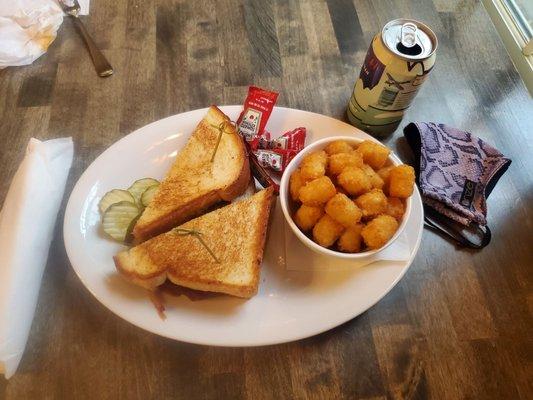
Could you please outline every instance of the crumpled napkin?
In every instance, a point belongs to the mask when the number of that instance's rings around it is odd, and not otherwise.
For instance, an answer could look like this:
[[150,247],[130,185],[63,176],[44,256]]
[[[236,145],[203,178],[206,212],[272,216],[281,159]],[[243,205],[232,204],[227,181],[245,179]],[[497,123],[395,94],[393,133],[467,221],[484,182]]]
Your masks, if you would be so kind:
[[43,142],[32,138],[27,147],[26,154],[13,179],[0,214],[0,373],[4,373],[7,379],[15,373],[24,351],[34,314],[43,272],[46,264],[57,215],[63,196],[67,178],[73,160],[73,143],[71,138],[61,138]]
[[[55,0],[1,0],[0,5],[0,69],[10,66],[18,66],[30,64],[45,53],[56,37],[59,28],[63,21],[63,11]],[[81,7],[80,15],[89,13],[89,0],[79,1]]]
[[63,10],[52,0],[14,0],[0,2],[0,69],[9,66],[17,66],[30,64],[44,53],[55,38],[57,31],[63,20]]

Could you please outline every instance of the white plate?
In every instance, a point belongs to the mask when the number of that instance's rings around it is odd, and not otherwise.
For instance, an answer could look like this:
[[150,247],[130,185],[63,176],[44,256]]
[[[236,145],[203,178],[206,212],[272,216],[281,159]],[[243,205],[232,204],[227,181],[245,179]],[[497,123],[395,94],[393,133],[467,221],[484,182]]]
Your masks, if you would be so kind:
[[[265,251],[259,292],[253,299],[245,300],[224,296],[193,302],[186,298],[167,296],[167,320],[161,320],[148,298],[145,290],[123,280],[115,270],[112,257],[124,247],[105,238],[101,233],[98,201],[105,192],[113,188],[127,188],[133,181],[142,177],[162,178],[200,119],[206,114],[206,108],[172,116],[148,125],[119,140],[98,157],[81,176],[70,197],[65,214],[64,229],[65,246],[73,267],[82,282],[97,299],[115,314],[141,328],[166,337],[187,342],[221,346],[254,346],[286,342],[315,335],[348,321],[371,307],[393,288],[407,270],[419,247],[423,225],[422,203],[418,191],[413,194],[412,212],[405,230],[411,251],[411,256],[408,262],[381,262],[349,271],[323,272],[286,271],[283,265],[283,219],[278,204]],[[369,136],[350,125],[323,115],[292,109],[276,107],[268,123],[269,131],[278,134],[299,126],[308,127],[307,143],[332,135],[354,135],[364,138]],[[227,106],[220,109],[235,121],[242,106]]]

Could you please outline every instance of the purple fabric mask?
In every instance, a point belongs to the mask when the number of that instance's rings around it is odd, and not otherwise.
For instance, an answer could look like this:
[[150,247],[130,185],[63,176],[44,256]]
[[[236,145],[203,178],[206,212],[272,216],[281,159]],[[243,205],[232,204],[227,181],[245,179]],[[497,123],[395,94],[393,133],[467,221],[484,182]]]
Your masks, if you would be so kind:
[[474,223],[485,227],[487,211],[486,199],[499,179],[510,165],[511,161],[493,147],[470,133],[442,124],[418,122],[407,125],[404,130],[404,134],[417,159],[416,173],[419,187],[421,191],[424,203],[439,213],[465,226]]

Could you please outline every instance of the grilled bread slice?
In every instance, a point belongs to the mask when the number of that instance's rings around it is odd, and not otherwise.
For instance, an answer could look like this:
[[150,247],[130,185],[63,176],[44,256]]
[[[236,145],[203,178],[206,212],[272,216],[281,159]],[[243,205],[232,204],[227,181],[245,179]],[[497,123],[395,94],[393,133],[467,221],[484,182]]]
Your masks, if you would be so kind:
[[[137,222],[133,230],[135,243],[139,243],[166,231],[200,214],[212,205],[222,200],[230,201],[244,192],[250,179],[250,170],[244,145],[241,138],[227,116],[215,106],[211,106],[207,114],[200,122],[185,146],[179,153],[175,162],[160,185],[156,193]],[[224,130],[213,161],[211,161],[222,125]]]
[[[224,293],[248,299],[257,293],[265,239],[273,194],[273,188],[267,188],[248,198],[228,205],[189,221],[175,229],[153,238],[114,257],[116,267],[121,274],[134,283],[149,289],[154,289],[168,279],[175,284],[198,290]],[[199,231],[203,240],[218,260],[217,262],[196,236],[179,234],[184,230]]]

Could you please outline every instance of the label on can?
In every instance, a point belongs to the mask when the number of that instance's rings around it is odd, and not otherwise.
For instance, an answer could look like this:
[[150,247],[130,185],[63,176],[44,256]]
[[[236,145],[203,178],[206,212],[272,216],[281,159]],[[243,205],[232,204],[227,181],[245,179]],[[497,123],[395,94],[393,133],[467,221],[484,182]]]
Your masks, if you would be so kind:
[[403,80],[396,78],[390,73],[386,73],[386,79],[381,93],[376,104],[384,109],[397,110],[402,110],[408,108],[408,107],[416,95],[421,85],[427,77],[428,70],[425,75],[418,75],[411,79]]
[[383,73],[385,66],[376,56],[373,50],[371,45],[365,58],[363,66],[362,66],[359,78],[362,80],[363,88],[373,89],[379,82]]

